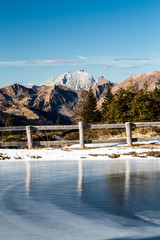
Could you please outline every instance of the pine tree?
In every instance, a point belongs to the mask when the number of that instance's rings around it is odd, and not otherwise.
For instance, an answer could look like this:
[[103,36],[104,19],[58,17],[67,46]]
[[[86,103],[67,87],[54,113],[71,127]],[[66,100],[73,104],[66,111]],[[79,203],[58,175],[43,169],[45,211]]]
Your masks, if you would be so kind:
[[9,113],[9,115],[6,120],[5,127],[8,127],[13,126],[13,119],[11,115]]
[[86,104],[85,104],[81,113],[82,119],[85,124],[94,123],[100,121],[100,113],[97,109],[97,104],[96,97],[95,97],[93,92],[91,88],[90,88],[88,92]]
[[111,87],[109,86],[107,89],[107,90],[104,97],[104,102],[102,104],[102,109],[101,107],[102,111],[102,115],[103,117],[106,113],[109,105],[112,103],[114,96],[111,91]]
[[76,104],[73,109],[73,114],[71,118],[71,119],[73,123],[73,124],[77,124],[80,121],[82,121],[82,118],[81,113],[83,109],[85,104],[86,104],[87,98],[87,94],[88,94],[86,90],[81,90],[78,96],[78,99]]
[[132,102],[137,93],[137,90],[134,89],[133,86],[132,86],[127,89],[120,89],[116,96],[115,112],[117,112],[116,118],[116,122],[124,122],[131,121],[134,119],[132,119],[133,117],[131,112],[132,106]]
[[61,125],[61,123],[60,116],[58,116],[56,121],[56,125]]
[[125,89],[121,89],[116,93],[115,97],[111,102],[109,106],[108,104],[107,110],[103,116],[104,121],[108,123],[119,123],[123,122],[132,121],[132,116],[131,112],[132,106],[132,102],[137,93],[137,89],[136,91],[133,87],[131,87],[126,90]]
[[157,85],[152,93],[152,98],[154,102],[153,101],[153,106],[152,106],[154,110],[154,114],[155,118],[154,120],[160,120],[160,80],[158,80]]
[[155,119],[155,114],[153,106],[154,106],[152,95],[150,92],[146,92],[146,90],[144,89],[140,89],[137,94],[134,98],[132,102],[132,115],[134,119],[134,121],[151,121]]
[[[9,114],[9,115],[6,120],[5,125],[5,127],[9,127],[13,126],[14,121],[13,117]],[[7,138],[6,137],[12,134],[12,132],[8,131],[7,132],[3,132],[2,136],[3,134],[3,137]]]

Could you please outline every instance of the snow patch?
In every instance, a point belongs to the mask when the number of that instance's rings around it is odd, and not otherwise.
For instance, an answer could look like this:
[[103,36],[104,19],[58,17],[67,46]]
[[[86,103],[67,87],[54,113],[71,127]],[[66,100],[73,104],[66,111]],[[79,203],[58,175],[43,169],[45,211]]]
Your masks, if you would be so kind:
[[[32,150],[24,149],[0,149],[0,154],[5,155],[8,157],[8,161],[31,160],[38,159],[38,161],[43,160],[52,160],[50,161],[59,160],[83,160],[81,159],[90,160],[111,160],[111,158],[114,162],[114,158],[113,155],[119,155],[118,158],[119,159],[123,160],[128,159],[141,159],[140,156],[145,152],[159,151],[159,149],[155,147],[150,148],[138,147],[137,148],[127,147],[127,144],[123,143],[118,143],[106,144],[103,143],[99,144],[85,144],[86,148],[81,150],[79,144],[70,146],[71,147],[59,148],[55,148],[31,149]],[[132,156],[131,152],[135,152],[139,155],[138,157]],[[147,142],[146,142],[147,145],[152,142]],[[149,158],[156,158],[151,156],[150,156]],[[157,141],[151,143],[154,144],[152,143],[157,143]]]

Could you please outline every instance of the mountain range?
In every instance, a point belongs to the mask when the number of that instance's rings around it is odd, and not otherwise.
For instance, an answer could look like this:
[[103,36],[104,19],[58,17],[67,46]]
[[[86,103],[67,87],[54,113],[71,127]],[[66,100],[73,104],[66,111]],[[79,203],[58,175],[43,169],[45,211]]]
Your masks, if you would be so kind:
[[160,78],[160,71],[155,71],[148,73],[143,73],[139,75],[128,78],[122,83],[114,83],[106,79],[102,76],[95,80],[91,74],[87,73],[82,70],[79,70],[74,73],[66,72],[61,75],[57,78],[53,77],[48,80],[44,82],[39,86],[32,86],[32,88],[28,88],[18,84],[14,84],[0,89],[0,125],[3,126],[10,113],[13,116],[15,125],[40,124],[55,124],[59,115],[62,124],[70,124],[74,109],[79,99],[83,96],[82,91],[86,93],[91,86],[96,96],[99,109],[101,106],[106,90],[110,86],[114,94],[121,88],[125,89],[132,85],[138,90],[144,87],[144,85],[147,86],[147,89],[152,91],[156,86]]

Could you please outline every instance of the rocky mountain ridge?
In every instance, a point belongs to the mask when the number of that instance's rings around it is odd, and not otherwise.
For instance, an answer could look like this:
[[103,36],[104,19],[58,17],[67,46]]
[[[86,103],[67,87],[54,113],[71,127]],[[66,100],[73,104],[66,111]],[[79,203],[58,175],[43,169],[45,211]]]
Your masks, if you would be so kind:
[[[62,124],[70,124],[74,109],[76,105],[79,98],[87,94],[81,94],[82,91],[87,91],[88,87],[92,87],[93,90],[97,98],[98,108],[100,108],[104,98],[104,95],[108,86],[111,86],[113,94],[115,93],[121,88],[125,89],[132,85],[138,90],[146,86],[148,90],[152,90],[156,87],[158,82],[160,79],[160,72],[154,71],[149,73],[145,73],[126,79],[124,82],[115,84],[106,79],[102,76],[95,81],[91,78],[84,88],[84,84],[80,84],[85,82],[83,78],[79,83],[75,82],[74,88],[80,88],[80,90],[74,90],[65,86],[65,84],[56,85],[50,86],[52,85],[47,86],[43,85],[38,87],[28,88],[18,84],[14,84],[0,89],[0,124],[5,125],[6,118],[10,113],[16,120],[16,125],[29,124],[55,124],[59,115]],[[83,72],[77,70],[77,74],[89,77]],[[67,74],[66,80],[67,78],[68,83],[72,83],[69,77],[72,75]],[[56,83],[61,83],[63,77]]]
[[71,111],[76,101],[77,97],[77,93],[72,90],[62,86],[55,86],[49,87],[43,86],[37,89],[27,88],[18,84],[14,84],[7,87],[0,89],[0,112],[6,114],[4,115],[10,114],[16,118],[21,116],[22,121],[19,120],[19,125],[23,123],[25,118],[25,122],[37,124],[54,124],[56,121],[58,116],[60,116],[62,123],[70,123]]

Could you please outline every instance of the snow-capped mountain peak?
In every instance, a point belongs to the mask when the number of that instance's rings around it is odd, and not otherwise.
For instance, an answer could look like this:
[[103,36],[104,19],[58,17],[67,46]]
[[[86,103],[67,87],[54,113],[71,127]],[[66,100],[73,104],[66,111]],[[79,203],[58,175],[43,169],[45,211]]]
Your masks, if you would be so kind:
[[53,83],[56,79],[56,77],[51,77],[51,78],[45,81],[41,84],[39,85],[42,86],[53,86]]
[[57,78],[53,77],[46,81],[41,84],[41,85],[52,86],[57,85],[61,85],[65,86],[74,90],[79,90],[83,88],[89,89],[89,88],[95,81],[92,75],[86,72],[83,71],[85,70],[79,70],[73,73],[73,74],[70,72],[69,71],[65,72],[62,74]]

